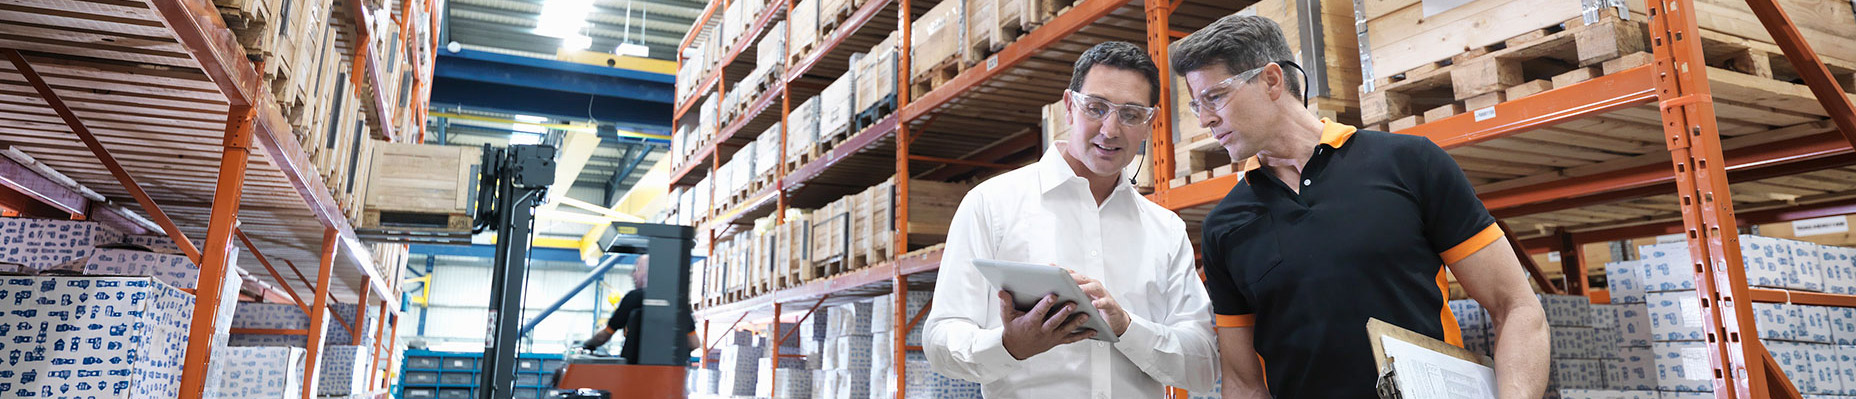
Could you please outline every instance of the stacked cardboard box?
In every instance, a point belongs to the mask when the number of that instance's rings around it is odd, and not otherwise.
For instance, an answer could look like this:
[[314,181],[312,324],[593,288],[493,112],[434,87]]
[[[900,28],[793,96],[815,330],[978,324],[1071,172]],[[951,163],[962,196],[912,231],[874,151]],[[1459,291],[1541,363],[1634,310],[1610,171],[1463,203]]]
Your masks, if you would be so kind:
[[758,337],[747,331],[732,331],[728,342],[720,346],[718,377],[720,383],[718,394],[726,396],[750,396],[756,394],[758,374],[756,370],[760,359],[764,357],[767,343],[764,338]]
[[874,318],[874,308],[871,302],[856,302],[835,306],[830,309],[820,350],[822,356],[817,373],[818,379],[814,392],[815,397],[833,399],[864,399],[870,396],[870,379],[872,375],[872,358],[875,352],[871,328]]
[[124,241],[123,235],[93,222],[15,218],[0,218],[0,263],[11,263],[24,265],[33,272],[86,256],[93,252],[96,246]]
[[[1704,309],[1699,304],[1685,242],[1640,247],[1643,259],[1638,269],[1629,263],[1608,265],[1608,280],[1614,288],[1614,300],[1628,300],[1636,295],[1634,287],[1642,287],[1651,322],[1657,389],[1666,393],[1706,394],[1712,391],[1712,367],[1705,337]],[[1754,314],[1757,334],[1800,392],[1810,395],[1854,395],[1842,374],[1848,363],[1838,363],[1856,340],[1856,314],[1849,309],[1790,304],[1752,303],[1749,307]],[[1798,291],[1834,290],[1839,284],[1831,277],[1848,266],[1847,248],[1827,247],[1809,243],[1756,236],[1741,236],[1741,252],[1749,285]]]
[[304,373],[306,350],[301,348],[283,347],[233,347],[221,352],[216,352],[212,360],[224,373],[224,377],[213,391],[222,399],[292,399],[301,397]]
[[[303,330],[310,327],[309,316],[294,304],[281,304],[241,302],[236,305],[236,315],[229,323],[231,328],[252,329]],[[370,311],[357,327],[355,318],[359,305],[330,304],[331,312],[324,312],[326,331],[324,342],[333,345],[347,345],[355,343],[351,331],[346,329],[344,324],[360,328],[362,335],[359,345],[370,347],[374,344],[374,333],[379,314]],[[236,334],[231,337],[230,342],[232,346],[247,346],[270,347],[280,346],[295,347],[307,347],[307,336],[299,335]]]
[[911,352],[906,357],[907,383],[906,397],[921,399],[981,399],[981,386],[976,383],[944,375],[933,371],[924,354]]
[[[873,302],[874,317],[871,324],[872,335],[878,349],[885,349],[893,347],[898,321],[895,309],[896,297],[892,294],[876,297]],[[895,350],[877,350],[873,358],[870,385],[871,399],[896,398]],[[904,315],[912,319],[927,307],[933,296],[932,291],[909,291]],[[905,345],[919,346],[923,345],[923,334],[926,322],[921,322],[905,333]],[[924,382],[916,379],[909,379],[908,385],[913,386]],[[918,369],[911,367],[907,370],[912,374]]]
[[368,393],[368,370],[372,356],[372,348],[365,346],[329,345],[322,348],[319,364],[320,374],[316,392],[320,396],[347,396]]
[[[195,297],[154,279],[143,277],[65,277],[41,276],[0,278],[0,298],[5,298],[7,312],[0,312],[0,330],[0,352],[13,354],[0,364],[0,397],[63,397],[134,398],[177,397]],[[83,344],[55,348],[53,343]]]

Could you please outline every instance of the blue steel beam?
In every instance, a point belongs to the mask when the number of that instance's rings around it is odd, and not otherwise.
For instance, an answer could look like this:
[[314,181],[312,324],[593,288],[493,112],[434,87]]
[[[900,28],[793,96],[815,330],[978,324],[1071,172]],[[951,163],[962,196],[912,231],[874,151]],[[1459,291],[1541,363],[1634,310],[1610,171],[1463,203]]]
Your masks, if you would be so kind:
[[[441,256],[457,256],[490,259],[494,257],[494,245],[442,245],[414,244],[409,247],[409,252],[414,255]],[[578,250],[535,247],[530,252],[530,261],[549,261],[583,263]]]
[[552,60],[465,50],[457,53],[442,52],[438,55],[435,73],[436,77],[478,82],[537,88],[557,92],[574,93],[663,104],[673,104],[674,76],[670,75]]
[[[588,286],[602,278],[613,266],[619,264],[622,258],[627,258],[626,254],[609,254],[576,285],[557,300],[539,312],[536,316],[524,323],[518,333],[518,338],[525,337],[540,323],[581,292]],[[635,263],[635,256],[631,256],[633,260]]]

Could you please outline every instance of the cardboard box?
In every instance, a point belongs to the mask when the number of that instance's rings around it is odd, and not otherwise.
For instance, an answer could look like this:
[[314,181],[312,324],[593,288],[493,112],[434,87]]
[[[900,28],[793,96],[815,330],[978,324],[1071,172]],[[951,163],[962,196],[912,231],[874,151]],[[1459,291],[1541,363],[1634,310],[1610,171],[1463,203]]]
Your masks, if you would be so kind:
[[1577,295],[1561,295],[1539,294],[1538,297],[1541,301],[1549,325],[1556,326],[1578,326],[1589,327],[1593,326],[1592,311],[1589,297]]
[[1657,375],[1658,390],[1665,391],[1692,392],[1712,392],[1712,366],[1710,360],[1710,353],[1703,342],[1657,342],[1652,347],[1655,354],[1655,364]]
[[854,112],[864,113],[881,103],[889,103],[893,113],[896,102],[894,96],[896,92],[898,62],[896,44],[899,40],[898,32],[892,31],[888,37],[868,51],[862,59],[862,64],[853,68],[858,70],[856,77],[857,81],[854,98],[855,103]]
[[1649,347],[1626,347],[1619,350],[1616,358],[1604,360],[1606,369],[1606,386],[1611,389],[1632,390],[1652,390],[1657,389],[1655,361],[1655,352]]
[[87,275],[114,276],[133,276],[152,277],[177,288],[192,289],[197,287],[199,276],[199,269],[185,256],[119,249],[100,249],[83,258],[75,259],[54,268],[66,270],[80,270]]
[[[790,110],[787,121],[789,140],[787,147],[788,160],[793,159],[798,153],[809,150],[822,137],[820,129],[822,108],[818,96],[806,100]],[[793,140],[794,136],[801,140]]]
[[1700,341],[1704,339],[1703,331],[1705,328],[1698,297],[1694,291],[1675,291],[1673,292],[1655,292],[1647,295],[1648,311],[1651,318],[1652,341]]
[[[1687,243],[1671,243],[1669,244],[1648,245],[1640,247],[1639,252],[1642,258],[1643,285],[1645,293],[1691,290],[1695,290]],[[1743,240],[1743,252],[1747,242]],[[1751,264],[1748,271],[1751,273]]]
[[1769,237],[1742,235],[1741,240],[1742,254],[1748,285],[1762,287],[1786,288],[1794,285],[1797,280],[1792,253],[1793,245],[1788,241]]
[[[905,397],[916,399],[979,399],[981,395],[981,388],[979,384],[948,376],[934,371],[924,355],[917,353],[909,353],[905,360],[907,368],[907,391]],[[894,390],[894,385],[890,385],[890,389]]]
[[40,270],[89,255],[96,246],[124,241],[122,235],[94,222],[16,218],[0,218],[0,262],[22,264],[34,270]]
[[223,399],[244,398],[294,399],[301,396],[304,373],[306,350],[302,348],[282,347],[231,347],[224,351],[216,352],[212,360],[225,372],[225,377],[214,391]]
[[1643,303],[1645,294],[1644,285],[1643,261],[1639,260],[1607,263],[1605,267],[1605,271],[1611,302],[1615,304],[1634,303]]
[[[179,382],[195,297],[154,279],[145,277],[80,277],[40,276],[0,278],[0,302],[5,302],[7,311],[0,314],[0,334],[0,353],[13,353],[6,361],[0,361],[0,396],[23,397],[35,393],[62,392],[69,397],[104,398],[170,398],[179,396]],[[76,344],[61,350],[40,350],[47,342]]]
[[949,62],[958,64],[964,62],[965,46],[964,0],[948,0],[941,2],[911,23],[911,59],[910,72],[911,82],[922,82],[926,74],[935,68]]
[[1456,318],[1465,349],[1487,356],[1492,356],[1493,350],[1492,323],[1485,309],[1473,300],[1454,300],[1447,302],[1455,318]]
[[1825,344],[1810,344],[1805,346],[1806,353],[1809,357],[1809,362],[1813,367],[1807,370],[1816,387],[1814,391],[1805,393],[1844,395],[1849,394],[1849,387],[1842,383],[1838,374],[1838,370],[1856,368],[1856,363],[1835,363],[1838,359],[1839,351],[1837,346]]
[[1832,337],[1834,327],[1831,318],[1831,308],[1811,305],[1785,305],[1789,308],[1793,309],[1792,313],[1800,319],[1795,323],[1797,331],[1796,341],[1823,344],[1832,344],[1836,341]]
[[1596,359],[1604,357],[1595,345],[1597,338],[1596,330],[1590,327],[1549,326],[1550,337],[1551,355],[1554,359]]
[[1804,328],[1801,322],[1802,315],[1798,313],[1798,308],[1788,304],[1754,303],[1752,305],[1755,316],[1756,325],[1759,339],[1776,340],[1796,340],[1803,332]]
[[[247,302],[239,302],[230,324],[231,328],[248,329],[283,329],[288,330],[309,329],[310,323],[308,315],[295,305]],[[324,342],[333,345],[348,345],[354,342],[350,331],[346,329],[343,323],[353,326],[358,305],[330,304],[331,312],[325,312],[326,333]],[[299,335],[278,335],[236,334],[230,340],[232,346],[280,346],[307,347],[307,337]],[[360,344],[364,346],[372,346],[378,314],[370,311],[360,327],[363,335]]]
[[1834,344],[1841,345],[1856,345],[1856,308],[1830,307],[1825,309],[1831,324],[1831,337]]
[[1577,389],[1563,389],[1558,392],[1560,399],[1659,399],[1659,392],[1651,390],[1599,390]]
[[1856,294],[1856,248],[1827,246],[1821,247],[1822,263],[1824,267],[1824,291],[1829,293],[1847,295]]
[[1779,341],[1764,341],[1765,346],[1794,385],[1802,393],[1822,393],[1819,388],[1813,371],[1812,356],[1813,351],[1810,344]]
[[1825,268],[1822,258],[1822,246],[1814,243],[1800,241],[1782,240],[1791,248],[1793,263],[1793,273],[1787,276],[1787,283],[1785,287],[1791,289],[1818,292],[1824,291]]
[[[1847,395],[1856,395],[1856,367],[1832,367],[1839,385],[1843,390],[1842,394]],[[1837,345],[1834,350],[1834,357],[1831,364],[1844,365],[1849,365],[1856,364],[1856,345]]]
[[[842,135],[848,136],[855,129],[853,121],[855,113],[853,97],[855,93],[856,77],[856,70],[851,70],[828,85],[817,98],[819,110],[818,125],[815,136],[835,137]],[[803,138],[803,144],[809,146],[815,137]],[[790,134],[788,138],[789,143],[793,143],[794,139]]]
[[1605,370],[1603,362],[1597,359],[1555,359],[1551,362],[1548,386],[1548,391],[1557,391],[1561,389],[1605,389]]
[[1633,347],[1648,347],[1652,341],[1653,332],[1652,324],[1647,305],[1643,304],[1627,304],[1618,310],[1619,330],[1623,337],[1622,346]]

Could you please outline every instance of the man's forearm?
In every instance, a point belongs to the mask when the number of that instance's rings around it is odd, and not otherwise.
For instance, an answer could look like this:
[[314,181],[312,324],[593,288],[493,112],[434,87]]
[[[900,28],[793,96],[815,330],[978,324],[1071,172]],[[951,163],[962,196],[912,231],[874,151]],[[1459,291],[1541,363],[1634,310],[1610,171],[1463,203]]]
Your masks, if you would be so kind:
[[1499,398],[1537,398],[1544,394],[1550,370],[1549,330],[1543,313],[1537,309],[1525,312],[1524,308],[1507,311],[1495,320],[1496,332],[1495,352],[1496,374]]

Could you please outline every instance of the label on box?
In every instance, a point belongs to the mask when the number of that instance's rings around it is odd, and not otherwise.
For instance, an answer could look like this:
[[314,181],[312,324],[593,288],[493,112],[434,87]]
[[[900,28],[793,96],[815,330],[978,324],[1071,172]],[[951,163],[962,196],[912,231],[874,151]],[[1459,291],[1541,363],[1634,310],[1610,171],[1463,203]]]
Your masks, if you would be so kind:
[[1709,357],[1709,350],[1705,347],[1691,347],[1681,349],[1682,362],[1683,368],[1680,378],[1692,380],[1704,380],[1711,379],[1712,366]]
[[1834,216],[1794,221],[1793,224],[1794,236],[1801,237],[1832,234],[1849,232],[1848,217],[1843,215]]
[[1699,328],[1704,326],[1699,316],[1701,314],[1699,309],[1698,298],[1691,297],[1677,299],[1678,308],[1682,314],[1680,315],[1684,327],[1690,327]]
[[1496,110],[1492,107],[1486,107],[1475,111],[1474,114],[1475,121],[1480,122],[1496,117]]

